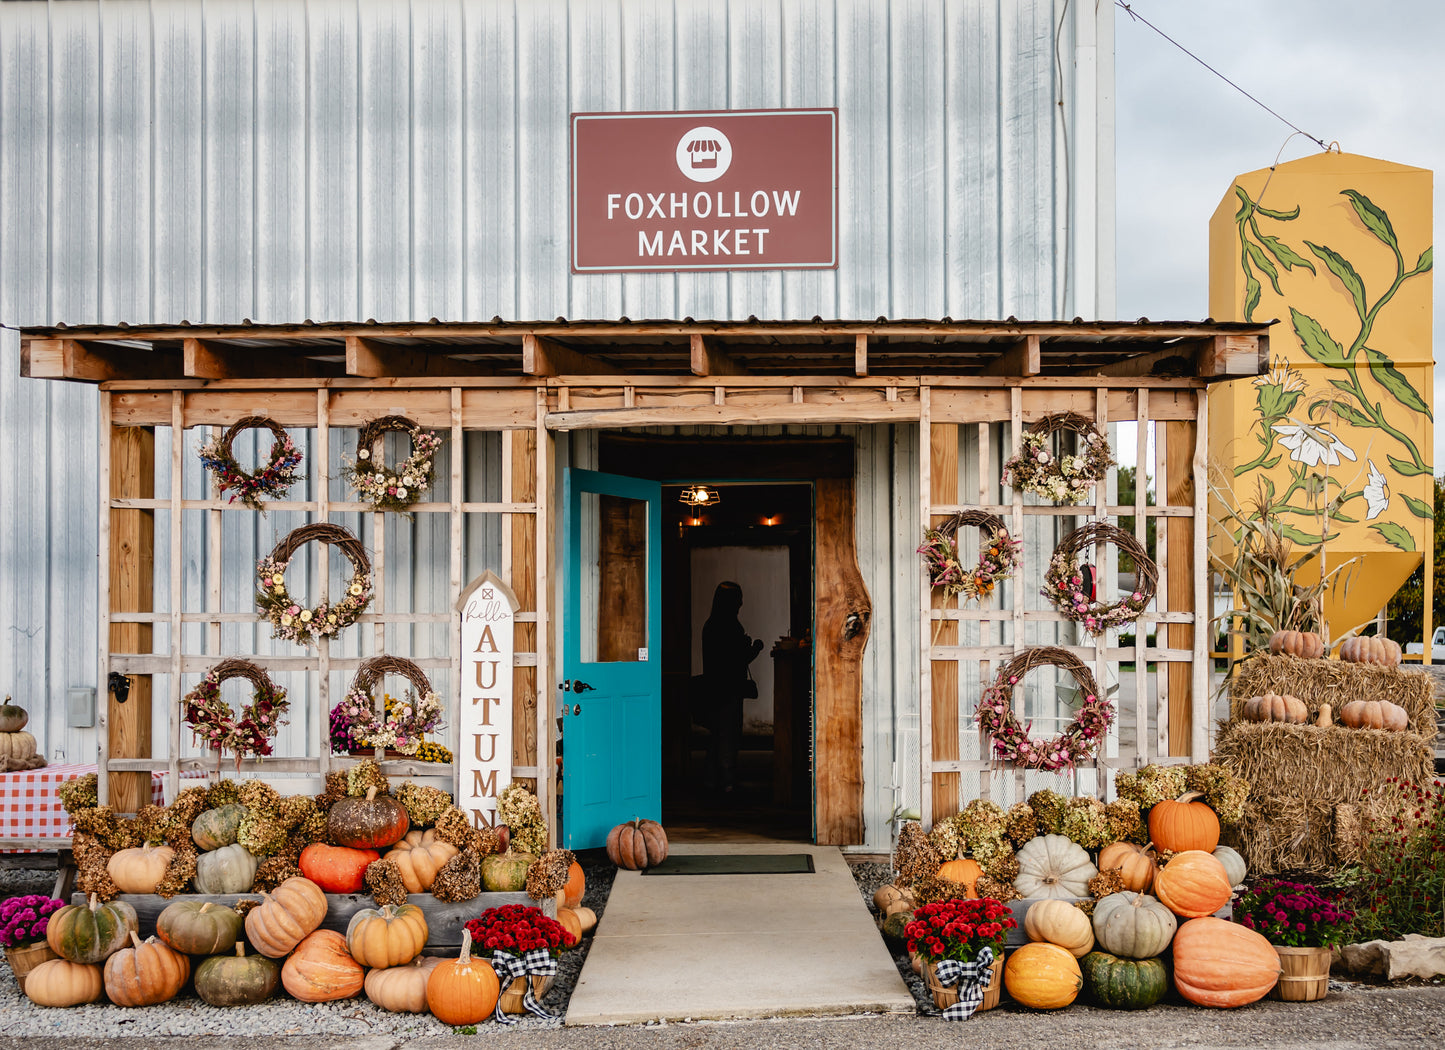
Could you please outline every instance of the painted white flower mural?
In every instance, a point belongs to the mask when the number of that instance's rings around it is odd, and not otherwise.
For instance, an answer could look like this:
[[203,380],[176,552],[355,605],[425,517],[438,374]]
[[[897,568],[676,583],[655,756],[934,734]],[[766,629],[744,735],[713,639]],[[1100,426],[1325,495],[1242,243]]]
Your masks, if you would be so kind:
[[1390,493],[1384,474],[1377,469],[1374,463],[1371,459],[1368,463],[1369,470],[1367,483],[1363,490],[1367,505],[1366,519],[1371,520],[1377,517],[1385,511],[1389,503]]
[[1317,466],[1322,462],[1330,466],[1340,466],[1340,455],[1352,461],[1357,459],[1356,453],[1324,427],[1316,424],[1304,424],[1293,422],[1288,424],[1273,424],[1272,430],[1281,435],[1280,444],[1290,450],[1290,459],[1310,466]]

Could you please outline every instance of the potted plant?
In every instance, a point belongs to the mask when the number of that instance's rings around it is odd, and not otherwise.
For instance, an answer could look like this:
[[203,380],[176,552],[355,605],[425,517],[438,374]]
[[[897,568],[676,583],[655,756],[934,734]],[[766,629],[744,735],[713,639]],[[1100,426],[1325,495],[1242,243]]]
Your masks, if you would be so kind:
[[551,988],[556,969],[556,959],[561,952],[575,946],[578,940],[557,921],[548,917],[537,907],[516,904],[487,909],[481,916],[466,923],[465,928],[478,948],[492,953],[491,960],[502,986],[498,1009],[505,1013],[518,1014],[527,1011],[543,1016],[549,1016],[536,1000]]
[[1003,951],[1008,931],[1018,926],[1008,907],[996,899],[986,898],[956,899],[925,904],[916,909],[905,930],[909,952],[918,954],[925,963],[924,974],[936,1006],[946,1011],[960,1002],[960,988],[983,979],[966,971],[960,978],[953,976],[954,967],[945,967],[941,976],[938,964],[948,961],[966,965],[980,964],[987,965],[988,975],[983,985],[983,1000],[978,1009],[990,1009],[998,1004],[1004,959]]
[[1355,914],[1342,904],[1340,893],[1305,884],[1270,877],[1257,882],[1241,896],[1235,908],[1236,921],[1266,937],[1279,955],[1282,975],[1272,994],[1285,1001],[1316,1001],[1326,997],[1333,947],[1348,940]]
[[4,946],[6,958],[23,993],[26,975],[42,962],[60,958],[47,944],[47,929],[49,917],[65,905],[64,901],[42,895],[28,895],[8,899],[0,904],[0,945]]

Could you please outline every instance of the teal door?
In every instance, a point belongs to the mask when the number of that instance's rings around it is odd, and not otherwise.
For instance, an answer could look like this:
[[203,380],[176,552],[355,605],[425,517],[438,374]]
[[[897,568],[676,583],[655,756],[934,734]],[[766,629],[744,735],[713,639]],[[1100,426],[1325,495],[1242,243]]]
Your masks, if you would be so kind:
[[660,582],[661,562],[661,487],[659,483],[572,468],[564,478],[564,600],[561,621],[563,669],[557,697],[562,730],[562,842],[569,849],[603,846],[609,830],[619,822],[640,818],[660,819],[661,725]]

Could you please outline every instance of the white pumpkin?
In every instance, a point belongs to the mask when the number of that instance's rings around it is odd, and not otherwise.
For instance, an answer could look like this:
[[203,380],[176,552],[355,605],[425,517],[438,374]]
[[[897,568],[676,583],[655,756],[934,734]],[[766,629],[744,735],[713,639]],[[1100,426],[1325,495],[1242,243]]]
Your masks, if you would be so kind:
[[1063,947],[1077,958],[1081,958],[1094,948],[1095,938],[1091,919],[1073,903],[1057,899],[1042,899],[1031,904],[1025,916],[1024,929],[1030,941],[1043,941]]
[[22,760],[31,758],[36,752],[36,739],[29,731],[21,731],[0,734],[0,759],[9,759]]
[[1063,835],[1045,835],[1036,837],[1019,849],[1017,855],[1020,871],[1014,882],[1015,889],[1025,898],[1080,898],[1089,896],[1087,883],[1099,873],[1087,851]]
[[251,891],[260,860],[238,844],[232,844],[212,851],[202,853],[197,857],[194,884],[197,893],[212,895],[247,893]]
[[1213,856],[1223,864],[1231,886],[1236,887],[1243,883],[1248,871],[1246,862],[1240,854],[1232,848],[1227,846],[1218,846],[1213,852]]

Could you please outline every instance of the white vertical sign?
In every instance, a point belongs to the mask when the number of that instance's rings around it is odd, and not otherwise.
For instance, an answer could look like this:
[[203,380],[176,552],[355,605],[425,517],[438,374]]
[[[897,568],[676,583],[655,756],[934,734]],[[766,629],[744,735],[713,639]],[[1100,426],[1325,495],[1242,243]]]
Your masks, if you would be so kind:
[[455,801],[478,826],[496,826],[497,796],[511,781],[513,742],[513,677],[515,621],[518,603],[511,589],[489,570],[466,588],[457,602],[461,628],[461,687],[458,716],[460,730]]

